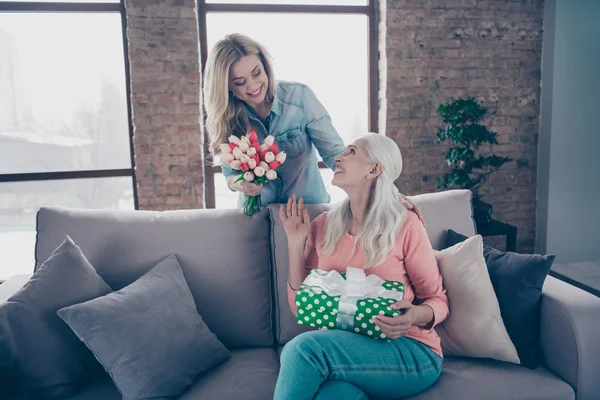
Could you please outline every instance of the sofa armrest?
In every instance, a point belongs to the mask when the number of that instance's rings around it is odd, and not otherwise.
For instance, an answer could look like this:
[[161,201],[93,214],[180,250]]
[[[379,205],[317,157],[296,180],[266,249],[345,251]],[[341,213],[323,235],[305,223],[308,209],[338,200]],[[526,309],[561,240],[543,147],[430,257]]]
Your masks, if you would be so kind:
[[542,349],[547,367],[562,378],[574,388],[578,400],[596,399],[600,390],[600,380],[597,375],[600,370],[600,317],[600,298],[548,275],[542,291],[540,336]]
[[9,278],[3,282],[0,286],[0,304],[6,301],[22,288],[29,280],[33,274],[23,274],[19,275],[15,275]]

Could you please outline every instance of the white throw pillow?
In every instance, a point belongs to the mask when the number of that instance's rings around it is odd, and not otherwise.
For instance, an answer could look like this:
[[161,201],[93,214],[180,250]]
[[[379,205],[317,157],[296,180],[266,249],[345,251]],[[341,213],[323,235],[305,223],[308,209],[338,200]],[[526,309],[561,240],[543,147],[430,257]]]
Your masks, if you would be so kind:
[[436,330],[441,339],[441,344],[444,354],[451,355],[481,358],[489,358],[519,364],[520,362],[516,349],[509,336],[502,319],[498,302],[489,275],[483,254],[483,241],[481,235],[476,235],[463,242],[441,251],[436,251],[436,257],[448,298],[450,311],[449,317],[441,324],[436,326]]

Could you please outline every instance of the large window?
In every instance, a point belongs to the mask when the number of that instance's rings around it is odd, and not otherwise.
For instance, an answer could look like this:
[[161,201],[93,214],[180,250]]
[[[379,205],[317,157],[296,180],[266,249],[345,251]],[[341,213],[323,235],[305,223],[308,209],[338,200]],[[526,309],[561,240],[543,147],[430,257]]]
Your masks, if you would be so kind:
[[124,44],[124,11],[122,3],[106,0],[87,4],[83,2],[65,1],[61,3],[0,2],[0,269],[0,280],[15,274],[32,272],[34,264],[35,222],[37,210],[43,205],[58,205],[82,208],[119,208],[132,209],[136,208],[134,177],[132,163],[129,107],[126,83],[127,68]]
[[[311,87],[330,114],[334,125],[346,143],[369,131],[376,131],[377,88],[376,65],[377,54],[375,33],[376,21],[376,1],[358,0],[210,0],[205,2],[200,0],[199,4],[202,66],[215,42],[221,39],[228,33],[242,33],[262,43],[269,50],[275,61],[278,79],[302,82]],[[237,195],[229,190],[219,168],[206,164],[207,203],[208,207],[227,208],[236,207]],[[333,173],[322,164],[321,173],[334,202],[344,197],[344,193],[330,184]]]

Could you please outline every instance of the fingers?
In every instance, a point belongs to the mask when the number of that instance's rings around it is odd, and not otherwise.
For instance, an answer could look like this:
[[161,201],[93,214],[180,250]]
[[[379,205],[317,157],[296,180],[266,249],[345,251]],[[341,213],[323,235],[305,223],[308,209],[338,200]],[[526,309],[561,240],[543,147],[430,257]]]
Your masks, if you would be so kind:
[[280,215],[280,217],[282,220],[286,220],[287,219],[286,214],[284,210],[284,205],[282,204],[281,203],[279,211]]
[[307,209],[304,209],[303,212],[303,223],[308,224],[310,223],[310,217]]
[[379,321],[380,322],[384,325],[389,326],[399,326],[408,324],[408,320],[405,316],[401,315],[394,317],[390,317],[383,315],[379,315],[374,318],[375,322]]
[[396,339],[405,335],[412,324],[402,316],[394,317],[387,317],[380,315],[375,318],[375,323],[388,337],[392,339]]
[[395,303],[393,303],[390,307],[393,309],[398,309],[396,310],[402,309],[407,310],[413,307],[413,304],[407,301],[403,300],[404,301],[399,301]]
[[298,202],[297,215],[302,218],[304,214],[304,202],[303,197],[300,197],[299,201]]
[[255,196],[261,193],[262,189],[262,184],[260,185],[256,185],[256,184],[245,181],[241,183],[241,191],[248,196]]
[[401,194],[399,195],[400,199],[403,205],[408,209],[413,209],[413,204],[407,199],[405,195]]
[[288,218],[292,216],[292,197],[288,198],[287,207],[287,214]]
[[296,194],[293,194],[292,197],[292,216],[296,217],[297,215],[298,217],[298,207],[296,203]]
[[426,226],[425,221],[422,214],[420,210],[417,206],[414,206],[413,212],[414,211],[417,215],[419,219],[420,219],[424,226]]
[[399,197],[403,205],[408,209],[416,213],[418,218],[422,222],[424,226],[426,226],[425,221],[421,212],[418,206],[410,201],[404,194],[399,194]]

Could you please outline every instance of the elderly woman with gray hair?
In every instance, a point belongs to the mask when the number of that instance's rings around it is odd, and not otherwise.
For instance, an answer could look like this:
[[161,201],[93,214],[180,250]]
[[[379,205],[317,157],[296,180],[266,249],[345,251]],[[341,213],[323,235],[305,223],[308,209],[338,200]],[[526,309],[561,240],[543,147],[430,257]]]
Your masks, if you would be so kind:
[[448,317],[448,302],[436,260],[423,224],[417,214],[406,208],[394,184],[402,169],[401,152],[393,140],[380,135],[369,134],[357,140],[335,158],[336,166],[332,183],[345,191],[348,197],[329,212],[321,214],[311,223],[302,198],[297,201],[294,194],[280,210],[289,245],[289,269],[288,292],[290,309],[296,314],[295,294],[311,269],[345,272],[347,266],[363,269],[367,275],[374,274],[385,280],[405,282],[404,300],[393,304],[392,308],[404,311],[395,317],[379,316],[374,318],[376,326],[390,341],[383,341],[342,330],[320,330],[303,333],[288,343],[281,354],[281,369],[274,396],[275,400],[321,399],[394,399],[415,394],[427,388],[437,380],[441,372],[443,356],[439,337],[433,328]]

